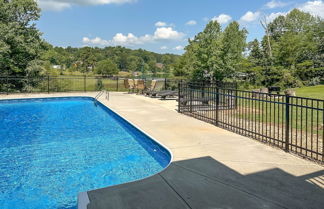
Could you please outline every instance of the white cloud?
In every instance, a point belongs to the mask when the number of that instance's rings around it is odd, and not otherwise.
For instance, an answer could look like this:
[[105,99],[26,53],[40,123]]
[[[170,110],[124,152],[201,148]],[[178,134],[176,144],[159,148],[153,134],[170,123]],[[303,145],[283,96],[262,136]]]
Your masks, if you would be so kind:
[[285,7],[285,6],[289,4],[284,2],[273,0],[267,3],[266,4],[265,6],[270,9]]
[[276,18],[280,16],[285,16],[288,14],[285,12],[279,12],[275,13],[272,13],[266,17],[267,22],[271,22]]
[[167,26],[167,23],[165,22],[159,21],[155,23],[155,26],[158,27],[163,27]]
[[82,41],[84,44],[88,44],[106,46],[112,45],[115,46],[126,46],[143,45],[143,44],[152,42],[157,41],[161,41],[178,40],[182,38],[185,34],[174,30],[170,27],[160,27],[162,28],[157,28],[153,35],[147,34],[143,36],[138,37],[131,33],[126,34],[118,33],[110,40],[105,40],[98,37],[91,39],[87,37],[83,37]]
[[75,5],[87,6],[111,4],[119,4],[136,2],[138,0],[37,0],[37,3],[38,1],[40,7],[44,10],[60,11],[67,8],[71,7]]
[[93,39],[89,39],[88,37],[83,37],[83,43],[86,44],[102,45],[105,45],[109,43],[107,41],[102,39],[98,37],[97,37]]
[[167,50],[169,48],[167,46],[163,46],[159,49],[163,50]]
[[[309,1],[299,6],[298,9],[303,10],[301,11],[312,13],[310,14],[315,15],[324,18],[324,2],[320,0],[321,1],[316,0],[318,1]],[[272,13],[266,17],[268,22],[272,22],[273,20],[279,16],[285,16],[290,12],[275,12],[277,13]]]
[[211,19],[214,21],[216,21],[220,23],[221,24],[225,24],[232,20],[232,17],[226,14],[220,14],[220,15],[216,17],[216,16]]
[[322,18],[324,18],[324,2],[321,0],[318,0],[314,1],[309,1],[300,6],[299,9],[305,12],[308,12],[313,15],[318,16]]
[[192,26],[197,24],[197,21],[193,20],[191,20],[187,22],[186,25],[188,25]]
[[[128,33],[128,35],[125,35],[121,33],[117,33],[113,38],[112,40],[107,42],[107,43],[111,42],[114,45],[123,45],[121,46],[130,45],[137,45],[145,43],[143,42],[151,41],[151,37],[148,35],[143,36],[139,37],[137,37],[133,34],[132,33]],[[109,44],[104,44],[107,45]]]
[[38,3],[41,9],[42,8],[44,10],[60,11],[65,9],[71,7],[71,4],[69,3],[63,2],[49,1],[39,0]]
[[249,11],[241,17],[240,20],[246,22],[252,22],[256,20],[260,17],[260,12],[256,12],[254,13],[250,11]]
[[173,28],[171,27],[160,27],[162,28],[157,28],[154,34],[154,39],[157,40],[161,39],[168,40],[174,40],[182,38],[184,35],[183,33],[173,30]]
[[178,46],[177,46],[172,49],[177,50],[179,51],[184,49],[184,47],[180,45]]
[[159,21],[155,23],[155,26],[158,27],[174,27],[176,26],[172,23],[168,23],[161,21]]
[[82,42],[85,44],[95,45],[108,46],[112,45],[117,46],[130,46],[143,44],[148,42],[153,41],[152,37],[148,35],[138,37],[131,33],[125,35],[121,33],[117,33],[111,40],[105,40],[99,37],[93,38],[95,39],[91,39],[87,37],[83,37]]

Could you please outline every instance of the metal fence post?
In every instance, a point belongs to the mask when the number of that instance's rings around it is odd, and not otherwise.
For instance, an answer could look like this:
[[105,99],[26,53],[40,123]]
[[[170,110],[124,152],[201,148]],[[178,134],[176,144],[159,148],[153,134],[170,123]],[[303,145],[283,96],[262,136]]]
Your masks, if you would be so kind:
[[9,93],[9,76],[7,75],[6,79],[7,91],[7,96]]
[[164,85],[164,89],[167,90],[167,78],[165,78]]
[[84,75],[84,91],[85,93],[87,89],[86,88],[86,75]]
[[288,152],[289,150],[289,131],[290,125],[289,127],[290,117],[289,111],[290,107],[290,99],[289,95],[286,95],[286,111],[285,118],[286,116],[285,125],[285,151]]
[[117,81],[116,88],[117,93],[119,90],[119,78],[118,75],[116,81]]
[[189,93],[190,97],[190,113],[192,113],[192,110],[193,106],[192,108],[193,104],[192,105],[193,101],[193,91],[191,87],[189,87],[190,95]]
[[178,84],[178,111],[180,114],[181,109],[180,111],[181,97],[181,89],[180,91],[181,85],[181,80]]
[[216,85],[216,126],[218,126],[219,118],[219,89]]
[[238,105],[238,92],[236,87],[235,92],[235,104],[234,102],[235,107],[233,108],[237,109]]
[[48,74],[47,79],[47,89],[49,95],[50,92],[50,78]]

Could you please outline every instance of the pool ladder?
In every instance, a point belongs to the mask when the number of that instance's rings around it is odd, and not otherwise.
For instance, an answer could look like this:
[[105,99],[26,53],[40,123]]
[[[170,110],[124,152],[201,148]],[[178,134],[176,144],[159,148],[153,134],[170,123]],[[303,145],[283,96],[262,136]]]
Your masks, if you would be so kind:
[[96,103],[100,97],[104,94],[105,94],[106,101],[107,100],[109,100],[109,91],[105,90],[103,90],[99,92],[96,96],[94,100],[95,105]]

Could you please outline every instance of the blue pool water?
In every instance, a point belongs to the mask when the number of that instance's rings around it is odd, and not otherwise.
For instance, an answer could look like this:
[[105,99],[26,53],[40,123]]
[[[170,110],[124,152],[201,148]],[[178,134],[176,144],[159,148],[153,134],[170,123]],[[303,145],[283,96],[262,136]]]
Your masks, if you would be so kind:
[[85,97],[74,97],[72,98],[34,99],[26,100],[0,100],[0,209],[19,209],[38,209],[56,208],[65,209],[77,207],[77,194],[81,192],[132,181],[144,178],[159,172],[170,163],[170,153],[164,148],[124,120],[100,103],[94,105],[93,99]]

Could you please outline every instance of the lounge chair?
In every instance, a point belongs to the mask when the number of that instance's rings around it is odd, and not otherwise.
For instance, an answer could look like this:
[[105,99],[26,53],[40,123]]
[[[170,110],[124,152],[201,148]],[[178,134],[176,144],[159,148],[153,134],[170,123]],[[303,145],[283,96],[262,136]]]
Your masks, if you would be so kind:
[[191,98],[193,99],[187,98],[180,98],[179,100],[182,105],[186,105],[191,102],[201,102],[203,104],[208,105],[209,101],[213,100],[210,98]]
[[162,91],[157,94],[157,96],[161,97],[162,100],[165,100],[167,96],[168,97],[174,97],[178,95],[178,91],[170,90],[164,90],[166,91]]
[[129,90],[130,86],[129,87],[128,79],[124,79],[124,85],[125,89]]
[[164,80],[156,80],[156,82],[154,87],[150,92],[149,91],[147,95],[151,96],[152,97],[156,97],[158,93],[163,93],[161,92],[162,90],[163,88],[164,90],[165,82]]
[[138,94],[140,91],[143,95],[143,91],[145,90],[145,81],[143,80],[137,80],[136,89]]
[[151,93],[154,89],[156,85],[157,81],[156,80],[152,80],[151,83],[150,87],[143,92],[145,95],[150,95],[150,91]]
[[129,92],[134,91],[134,80],[132,79],[125,79],[124,81],[124,85],[127,90],[128,88],[128,92],[131,93]]
[[137,89],[138,81],[138,79],[134,79],[134,89]]

